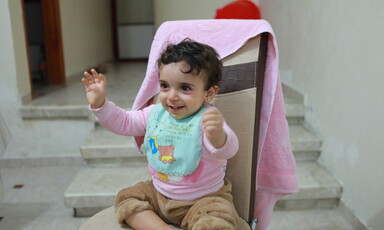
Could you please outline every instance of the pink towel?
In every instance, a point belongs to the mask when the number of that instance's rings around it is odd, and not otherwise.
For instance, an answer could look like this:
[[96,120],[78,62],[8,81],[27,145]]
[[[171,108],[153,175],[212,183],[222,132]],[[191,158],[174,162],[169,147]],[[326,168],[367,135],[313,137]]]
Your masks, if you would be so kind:
[[[277,43],[272,28],[266,20],[191,20],[187,21],[173,21],[163,23],[157,31],[152,44],[146,75],[135,101],[132,110],[138,110],[152,103],[152,98],[159,92],[157,60],[160,54],[167,45],[177,43],[186,38],[210,45],[215,48],[221,58],[225,58],[239,49],[251,38],[265,32],[269,33],[267,60],[265,74],[258,152],[258,163],[256,181],[256,203],[255,218],[259,218],[258,230],[264,229],[269,225],[273,207],[277,199],[284,195],[297,192],[298,186],[295,161],[292,152],[290,142],[288,124],[285,115],[285,109],[278,67],[279,63]],[[137,146],[141,146],[143,137],[135,137]]]

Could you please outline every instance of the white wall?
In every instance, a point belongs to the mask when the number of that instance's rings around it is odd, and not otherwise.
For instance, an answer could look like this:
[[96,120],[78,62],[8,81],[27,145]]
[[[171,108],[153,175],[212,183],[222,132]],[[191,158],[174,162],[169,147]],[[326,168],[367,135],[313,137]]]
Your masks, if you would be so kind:
[[110,4],[110,0],[80,0],[61,0],[60,2],[61,20],[65,67],[65,72],[67,77],[76,74],[80,74],[89,68],[102,63],[113,59],[112,48],[112,32],[111,27]]
[[260,0],[260,5],[263,16],[271,23],[276,34],[280,52],[280,66],[283,81],[297,88],[306,95],[307,113],[306,118],[310,126],[323,140],[323,151],[319,160],[342,184],[344,190],[342,200],[371,229],[379,230],[384,229],[384,184],[383,180],[384,170],[384,148],[383,144],[384,130],[384,104],[383,100],[384,96],[384,45],[384,1],[378,0],[365,1],[351,0],[341,0],[337,1],[327,0],[320,1],[314,0],[293,0],[289,1],[275,0]]

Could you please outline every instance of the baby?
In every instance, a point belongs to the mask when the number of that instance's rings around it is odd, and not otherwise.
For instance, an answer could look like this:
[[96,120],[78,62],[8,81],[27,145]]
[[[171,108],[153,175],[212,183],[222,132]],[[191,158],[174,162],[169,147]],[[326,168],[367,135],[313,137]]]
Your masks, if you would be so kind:
[[226,124],[222,115],[215,107],[210,104],[217,94],[219,89],[218,84],[221,79],[221,63],[215,50],[210,46],[186,39],[178,44],[168,46],[158,59],[160,91],[158,97],[160,103],[156,105],[151,105],[139,111],[125,111],[106,99],[106,77],[92,69],[91,74],[85,71],[82,81],[85,86],[87,98],[91,109],[100,123],[109,130],[121,135],[132,136],[145,136],[143,146],[147,157],[149,171],[153,179],[121,190],[117,195],[115,208],[119,223],[126,223],[134,229],[174,229],[167,224],[176,224],[185,229],[237,229],[239,217],[235,209],[231,192],[231,182],[225,178],[226,161],[238,152],[238,140],[235,134]]

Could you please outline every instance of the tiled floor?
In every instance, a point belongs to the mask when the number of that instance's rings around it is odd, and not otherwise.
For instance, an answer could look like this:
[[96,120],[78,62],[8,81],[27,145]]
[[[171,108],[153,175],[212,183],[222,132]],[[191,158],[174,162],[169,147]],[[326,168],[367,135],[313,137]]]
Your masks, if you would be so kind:
[[[57,166],[53,167],[33,167],[11,168],[0,168],[3,184],[4,196],[0,204],[0,229],[3,230],[73,230],[77,229],[88,218],[77,218],[73,217],[73,210],[64,206],[63,195],[65,190],[81,166]],[[22,188],[14,188],[15,185]]]

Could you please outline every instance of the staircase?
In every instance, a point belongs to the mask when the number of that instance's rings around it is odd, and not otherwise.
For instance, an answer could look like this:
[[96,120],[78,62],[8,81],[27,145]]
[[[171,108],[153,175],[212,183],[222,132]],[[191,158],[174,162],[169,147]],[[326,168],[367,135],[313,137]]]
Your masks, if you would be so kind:
[[[355,226],[346,216],[340,207],[339,203],[342,191],[341,185],[328,173],[316,161],[321,152],[321,140],[304,127],[304,115],[305,111],[303,97],[298,93],[283,85],[286,104],[287,118],[289,122],[292,148],[297,162],[298,175],[300,188],[298,193],[284,197],[277,202],[270,229],[274,230],[289,229],[311,229],[315,230],[336,229],[362,229]],[[79,217],[91,216],[101,210],[113,205],[116,193],[121,189],[141,181],[149,179],[145,156],[139,154],[134,146],[132,138],[120,136],[111,133],[96,123],[95,128],[81,147],[81,153],[84,161],[84,165],[67,189],[64,195],[66,206],[74,209],[75,215]]]
[[321,140],[305,127],[305,112],[304,99],[301,94],[289,87],[283,84],[283,92],[285,97],[287,118],[289,123],[291,143],[297,166],[297,172],[299,184],[299,193],[286,196],[277,201],[269,229],[270,230],[326,230],[330,229],[335,230],[349,230],[366,229],[357,219],[340,201],[342,191],[342,187],[322,166],[317,163],[317,159],[321,153]]

